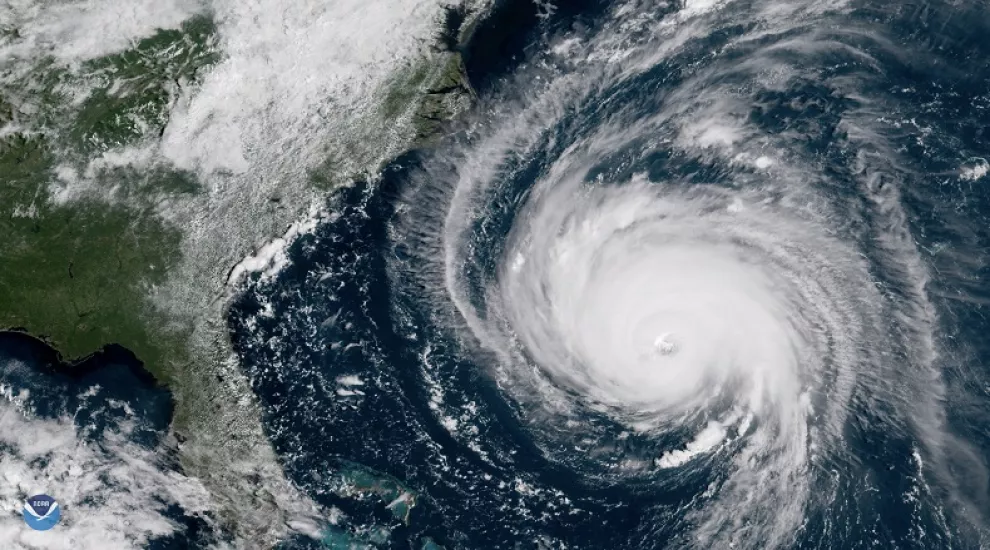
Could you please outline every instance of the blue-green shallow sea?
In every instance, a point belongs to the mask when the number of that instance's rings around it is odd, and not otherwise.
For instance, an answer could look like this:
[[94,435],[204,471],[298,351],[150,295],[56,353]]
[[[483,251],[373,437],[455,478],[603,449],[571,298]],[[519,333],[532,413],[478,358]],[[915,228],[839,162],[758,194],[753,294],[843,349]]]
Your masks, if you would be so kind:
[[[978,548],[987,543],[990,394],[987,255],[990,181],[975,176],[990,145],[985,129],[990,121],[990,11],[976,3],[855,3],[823,15],[800,12],[778,31],[772,19],[744,16],[767,6],[759,3],[725,3],[706,25],[697,25],[676,51],[632,75],[608,73],[613,80],[551,106],[562,110],[532,143],[508,156],[470,215],[470,242],[460,264],[437,262],[428,244],[445,238],[442,204],[470,168],[461,163],[484,138],[475,126],[433,151],[413,152],[391,163],[379,183],[343,190],[328,203],[335,217],[292,245],[290,266],[273,281],[261,282],[234,307],[230,322],[240,355],[266,410],[266,425],[291,477],[322,503],[343,510],[344,528],[356,533],[372,525],[393,525],[389,548],[415,548],[424,535],[449,548],[675,548],[688,546],[720,488],[732,481],[732,449],[694,459],[678,468],[624,475],[609,467],[683,446],[692,438],[692,427],[629,435],[607,414],[593,409],[554,436],[524,418],[530,409],[491,370],[498,358],[458,336],[441,305],[445,288],[431,287],[437,265],[461,275],[475,308],[486,310],[513,230],[537,181],[548,177],[554,162],[616,119],[632,122],[686,101],[680,91],[699,79],[750,108],[730,111],[756,135],[818,174],[808,185],[844,218],[831,218],[831,233],[866,259],[872,280],[893,311],[910,308],[916,282],[883,241],[898,208],[929,279],[920,283],[933,325],[892,321],[890,339],[904,339],[886,359],[889,372],[865,366],[845,403],[840,445],[803,470],[810,496],[798,496],[801,518],[772,545],[799,548]],[[515,64],[484,57],[493,72],[472,63],[468,73],[483,86],[482,126],[523,108],[540,79],[512,78],[516,71],[552,82],[578,70],[541,53],[573,35],[587,41],[610,30],[609,6],[587,6],[587,12],[552,14],[516,37]],[[760,185],[760,173],[712,154],[676,147],[676,137],[661,132],[633,136],[590,163],[584,185],[619,185],[640,173],[649,181],[733,189]],[[378,500],[341,497],[327,480],[345,462],[356,462],[401,480],[421,496],[407,526],[396,522]],[[912,356],[917,335],[927,330],[936,353],[928,366]],[[913,391],[938,412],[912,410]],[[743,505],[772,512],[777,504],[753,499]],[[598,448],[590,452],[581,435],[594,432]],[[677,18],[678,5],[648,7]],[[878,398],[880,386],[899,398],[907,404]],[[876,136],[850,135],[867,124]],[[727,529],[756,530],[745,521]]]
[[[858,348],[890,346],[880,363],[827,357],[816,399],[823,408],[839,398],[831,386],[851,371],[857,378],[838,406],[844,410],[830,446],[800,468],[793,507],[758,496],[738,502],[738,523],[717,528],[709,546],[740,540],[739,546],[792,548],[979,548],[988,544],[990,462],[990,179],[983,179],[981,155],[990,155],[990,10],[980,3],[854,3],[820,10],[809,4],[778,21],[762,2],[723,3],[693,19],[678,19],[683,5],[627,3],[625,10],[650,10],[650,18],[688,27],[672,51],[646,61],[615,55],[601,81],[545,104],[559,111],[525,144],[506,146],[487,187],[458,211],[455,192],[491,131],[551,92],[555,82],[580,78],[585,68],[550,52],[571,38],[586,45],[607,34],[660,52],[672,39],[657,41],[662,25],[644,30],[615,15],[615,6],[593,5],[532,19],[500,44],[503,53],[469,57],[469,76],[481,84],[483,105],[472,126],[434,150],[409,153],[388,166],[380,182],[336,193],[327,207],[335,216],[291,246],[291,264],[275,280],[258,282],[231,310],[231,330],[247,373],[264,405],[268,430],[290,476],[320,503],[342,510],[342,529],[359,534],[374,524],[393,527],[386,548],[417,548],[426,535],[448,548],[681,548],[701,544],[697,534],[722,491],[729,491],[746,443],[741,440],[672,469],[649,466],[624,474],[620,467],[685,447],[697,426],[670,426],[666,430],[630,431],[613,414],[583,403],[579,390],[563,387],[575,403],[565,425],[544,416],[536,422],[530,396],[505,383],[496,367],[502,359],[472,337],[446,296],[451,274],[463,283],[467,301],[480,313],[492,307],[505,256],[537,183],[552,178],[555,163],[576,150],[596,151],[582,175],[585,187],[621,186],[641,175],[651,184],[704,193],[707,187],[737,191],[761,186],[765,178],[780,178],[782,198],[788,185],[805,185],[826,204],[829,236],[846,244],[866,266],[883,305],[883,340],[858,342]],[[746,159],[678,145],[677,122],[712,116],[691,92],[730,98],[723,113],[775,160],[813,175],[791,181]],[[355,462],[400,480],[420,496],[406,526],[377,500],[340,496],[333,473]],[[786,532],[759,544],[764,516],[798,511]],[[451,215],[468,219],[463,254],[437,261],[450,246]],[[595,149],[593,137],[617,122],[629,129],[616,145]],[[646,133],[635,123],[663,111],[678,113]],[[525,21],[530,5],[514,5],[515,18]]]
[[[452,137],[433,149],[407,153],[386,167],[380,180],[343,189],[328,199],[329,218],[290,246],[290,264],[273,279],[257,279],[230,310],[230,335],[264,409],[266,429],[289,476],[335,518],[320,541],[299,535],[283,548],[724,548],[982,548],[990,542],[990,341],[986,305],[990,303],[990,135],[990,8],[978,2],[872,3],[655,2],[543,4],[504,1],[463,52],[481,103]],[[561,330],[541,333],[546,342],[566,341],[568,326],[534,315],[523,323],[505,313],[531,305],[507,289],[519,245],[547,236],[528,233],[538,215],[610,203],[586,199],[626,191],[651,204],[655,194],[701,205],[693,230],[704,232],[709,218],[724,223],[715,206],[759,205],[726,232],[773,228],[784,248],[762,247],[761,232],[731,241],[757,270],[767,264],[819,301],[782,300],[772,312],[803,330],[788,346],[814,352],[791,364],[803,392],[768,389],[761,410],[741,400],[732,383],[682,416],[666,415],[637,403],[602,403],[595,395],[641,395],[618,378],[596,387],[597,379],[575,380],[525,340],[534,326]],[[126,352],[114,349],[67,370],[42,345],[23,336],[3,336],[4,384],[30,391],[30,408],[44,418],[72,417],[82,438],[128,422],[127,440],[150,448],[163,436],[171,414],[168,395],[144,376]],[[197,515],[167,501],[161,514],[183,527],[152,548],[201,548],[214,542]],[[799,436],[789,436],[777,414],[800,402]],[[540,279],[532,306],[560,291],[561,279]],[[770,382],[793,373],[742,365],[734,383],[757,371]],[[832,268],[849,263],[867,274],[833,285]],[[702,446],[697,435],[713,422],[725,432],[718,445]],[[611,245],[636,231],[615,231],[594,257],[600,270]],[[630,227],[652,229],[678,220],[675,213]],[[745,425],[729,413],[749,407],[754,420]],[[713,338],[711,349],[738,344]],[[671,231],[663,239],[697,238]],[[177,466],[156,458],[163,472]],[[616,312],[596,302],[599,315]]]

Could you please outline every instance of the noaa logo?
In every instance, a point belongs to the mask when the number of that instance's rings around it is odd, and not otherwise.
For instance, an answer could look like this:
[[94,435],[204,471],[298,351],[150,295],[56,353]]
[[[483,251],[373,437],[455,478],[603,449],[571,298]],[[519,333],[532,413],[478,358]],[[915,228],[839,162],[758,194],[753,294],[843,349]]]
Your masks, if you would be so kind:
[[44,531],[53,528],[58,522],[60,518],[60,509],[56,500],[51,496],[40,494],[29,498],[25,501],[23,511],[23,517],[28,526],[35,530]]

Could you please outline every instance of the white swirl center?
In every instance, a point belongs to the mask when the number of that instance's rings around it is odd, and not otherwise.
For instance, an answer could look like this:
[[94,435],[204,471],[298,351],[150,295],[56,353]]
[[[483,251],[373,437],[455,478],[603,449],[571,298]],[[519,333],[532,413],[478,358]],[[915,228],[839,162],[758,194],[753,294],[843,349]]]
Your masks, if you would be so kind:
[[803,355],[812,345],[796,322],[794,311],[804,296],[782,264],[764,261],[777,238],[745,223],[744,213],[710,209],[719,199],[699,197],[692,201],[660,196],[656,188],[634,187],[606,190],[594,200],[555,208],[530,213],[513,253],[526,261],[517,261],[504,273],[502,303],[512,327],[536,362],[556,379],[564,381],[597,400],[613,405],[677,412],[701,408],[728,388],[734,396],[742,396],[748,409],[759,412],[767,399],[780,403],[797,400]]

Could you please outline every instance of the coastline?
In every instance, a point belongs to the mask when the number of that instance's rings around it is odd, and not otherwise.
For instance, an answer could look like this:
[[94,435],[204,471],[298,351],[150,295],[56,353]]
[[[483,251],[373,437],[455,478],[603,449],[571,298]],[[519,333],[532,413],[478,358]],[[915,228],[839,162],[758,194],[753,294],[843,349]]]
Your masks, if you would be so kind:
[[143,383],[156,387],[167,389],[167,385],[162,384],[145,366],[143,362],[130,350],[116,343],[108,343],[101,348],[85,356],[77,358],[65,358],[51,341],[17,328],[0,329],[0,343],[12,339],[19,345],[26,345],[52,373],[64,375],[74,379],[79,379],[102,368],[101,362],[113,362],[126,365],[131,373]]
[[[456,21],[457,29],[442,27],[434,39],[456,47],[436,49],[418,62],[433,65],[424,78],[415,70],[399,73],[389,86],[398,88],[411,87],[413,93],[382,92],[407,104],[398,118],[412,129],[401,148],[393,141],[387,157],[378,161],[376,170],[362,174],[336,172],[333,162],[316,170],[309,185],[275,202],[282,213],[271,217],[270,223],[280,219],[289,223],[283,232],[272,226],[271,237],[241,259],[227,263],[220,258],[235,258],[235,250],[206,255],[209,260],[182,261],[186,269],[194,269],[192,278],[183,278],[181,266],[169,271],[168,279],[155,285],[151,297],[156,306],[138,314],[151,324],[165,326],[178,320],[185,355],[166,358],[168,362],[149,369],[148,360],[126,347],[109,341],[87,355],[65,358],[58,339],[46,337],[42,331],[12,328],[0,332],[21,335],[44,345],[61,369],[89,368],[108,354],[122,353],[135,360],[144,378],[169,391],[173,406],[169,429],[183,469],[206,485],[216,502],[220,523],[246,548],[269,548],[291,532],[315,533],[323,517],[318,507],[302,494],[285,477],[261,422],[262,412],[233,351],[226,321],[231,302],[243,289],[243,280],[255,276],[275,276],[284,264],[284,252],[299,237],[330,213],[326,205],[335,188],[356,180],[373,180],[391,163],[411,151],[430,148],[455,126],[460,115],[477,105],[477,95],[468,75],[472,55],[477,50],[474,40],[480,33],[490,40],[500,18],[490,25],[487,17],[513,7],[514,1],[479,2],[459,14],[447,11],[444,26]],[[179,291],[185,292],[205,275],[211,284],[201,285],[176,303],[200,305],[202,309],[191,315],[160,306]],[[173,225],[194,222],[195,218],[180,216],[167,220]],[[305,218],[290,214],[296,204],[295,212],[309,212]],[[528,23],[535,24],[538,18],[530,17]]]

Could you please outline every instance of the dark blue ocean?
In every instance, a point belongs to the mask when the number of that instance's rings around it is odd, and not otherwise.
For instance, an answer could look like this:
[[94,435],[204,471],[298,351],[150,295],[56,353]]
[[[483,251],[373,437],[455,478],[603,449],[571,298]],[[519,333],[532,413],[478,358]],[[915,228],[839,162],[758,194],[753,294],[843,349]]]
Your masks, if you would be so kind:
[[[780,20],[765,3],[722,3],[692,20],[679,19],[686,5],[632,2],[623,10],[649,10],[658,27],[636,26],[610,5],[584,4],[541,12],[530,4],[504,3],[466,53],[468,72],[482,99],[476,114],[444,144],[397,158],[374,183],[359,183],[329,198],[332,218],[291,246],[291,264],[274,281],[257,284],[231,311],[231,328],[240,356],[266,411],[266,426],[291,478],[322,504],[343,510],[345,530],[359,534],[373,525],[391,525],[388,548],[416,548],[426,536],[447,548],[601,548],[646,549],[695,547],[880,548],[979,548],[987,545],[990,382],[987,317],[990,180],[984,179],[990,117],[990,12],[980,3],[862,3],[781,7]],[[739,522],[696,534],[713,519],[705,513],[734,482],[733,453],[745,453],[744,442],[669,470],[650,466],[625,474],[616,465],[658,456],[691,440],[691,426],[629,432],[611,411],[581,403],[581,390],[550,374],[543,379],[577,402],[560,427],[525,391],[500,378],[497,352],[452,312],[443,282],[458,277],[464,298],[482,320],[495,317],[492,294],[534,192],[575,149],[585,153],[579,188],[622,186],[635,177],[697,194],[716,187],[734,193],[780,178],[764,200],[800,211],[787,195],[792,185],[826,203],[823,230],[864,261],[881,325],[853,347],[885,349],[880,358],[825,358],[817,398],[825,408],[841,398],[841,422],[824,452],[796,471],[803,481],[765,501],[756,489],[734,504]],[[404,526],[379,501],[336,495],[327,476],[354,462],[400,480],[421,497]],[[528,141],[507,144],[467,209],[457,210],[467,173],[498,127],[527,109],[546,118],[526,129]],[[618,42],[640,50],[593,67],[549,53],[572,41],[587,45],[613,31],[616,35],[587,50],[591,55]],[[703,126],[698,148],[678,144],[693,116],[703,121],[724,97],[723,116],[744,128],[743,143]],[[754,141],[811,177],[790,181],[747,150]],[[564,79],[581,79],[584,69],[597,83],[561,88],[560,96],[535,108]],[[452,216],[464,215],[462,252],[451,254]],[[766,517],[793,513],[780,501],[794,498],[798,515],[790,524],[774,523]],[[591,139],[614,124],[616,144],[597,149]],[[849,371],[857,375],[843,398],[829,388]],[[662,123],[645,130],[636,122],[666,111],[675,112]],[[727,141],[733,156],[710,152]],[[531,356],[524,369],[547,368]],[[686,30],[665,33],[663,21]],[[638,54],[636,71],[622,65]]]
[[[256,278],[230,308],[229,329],[238,356],[264,411],[264,426],[289,478],[334,518],[321,541],[299,534],[282,548],[468,549],[855,548],[978,549],[990,543],[990,131],[990,6],[979,2],[651,2],[544,4],[504,0],[460,48],[479,103],[439,143],[403,154],[374,176],[331,194],[319,227],[291,243],[288,265],[274,278]],[[34,342],[7,336],[0,349],[18,361],[1,361],[52,419],[72,412],[78,425],[121,420],[83,405],[80,395],[98,383],[97,403],[124,403],[140,421],[126,438],[151,449],[165,435],[171,414],[170,400],[122,350],[92,358],[83,369],[67,370]],[[684,314],[670,345],[659,336],[648,360],[664,374],[645,371],[619,327],[650,328]],[[217,542],[192,513],[170,503],[167,510],[188,529],[153,548],[200,548]],[[401,492],[415,496],[408,513],[392,499]]]
[[118,527],[123,521],[149,528],[143,519],[154,515],[168,526],[167,534],[150,534],[146,546],[149,550],[166,550],[211,547],[224,541],[213,529],[216,519],[210,511],[184,508],[181,495],[187,488],[180,479],[183,472],[173,446],[165,441],[174,410],[170,392],[158,384],[131,352],[113,344],[78,362],[66,363],[48,344],[20,332],[0,332],[0,359],[3,395],[13,407],[5,408],[0,417],[5,432],[1,448],[7,493],[28,487],[54,487],[57,501],[73,501],[75,517],[62,518],[77,525],[75,543],[84,546],[121,544]]

